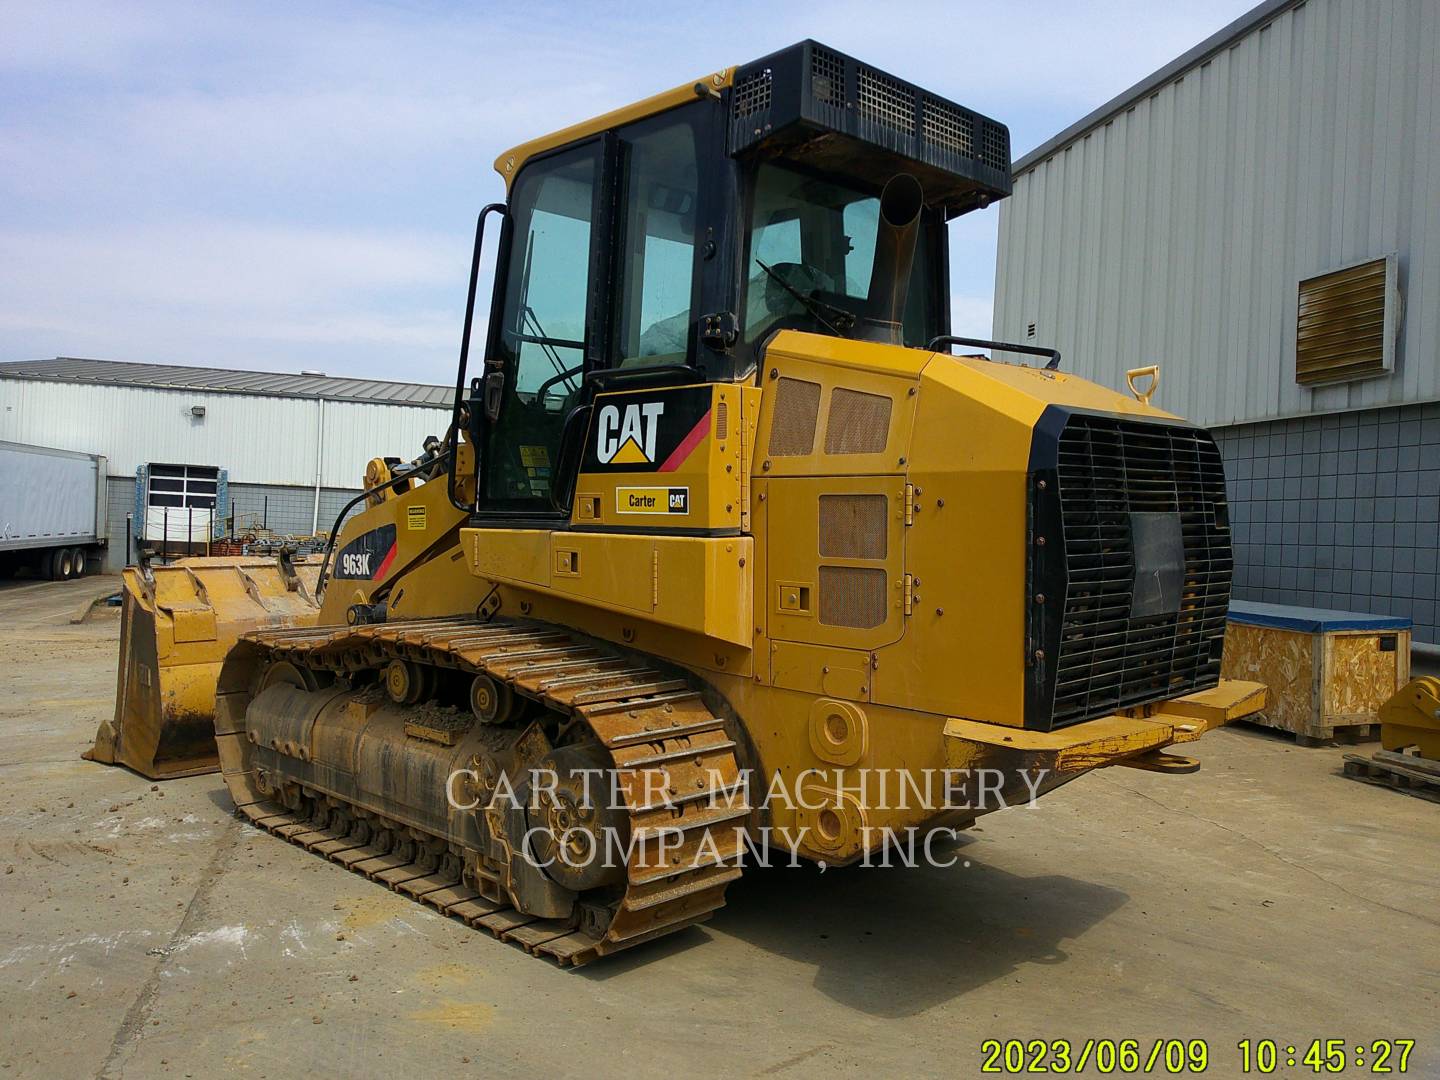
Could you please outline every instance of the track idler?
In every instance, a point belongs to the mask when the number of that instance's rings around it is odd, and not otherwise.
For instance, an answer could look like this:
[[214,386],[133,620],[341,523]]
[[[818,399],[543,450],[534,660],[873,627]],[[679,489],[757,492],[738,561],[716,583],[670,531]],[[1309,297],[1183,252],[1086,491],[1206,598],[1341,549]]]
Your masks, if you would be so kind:
[[608,757],[600,746],[592,744],[557,748],[539,762],[534,774],[541,783],[528,800],[527,821],[531,852],[550,878],[565,888],[578,893],[624,882],[624,851],[630,836],[628,818],[613,789],[614,774]]

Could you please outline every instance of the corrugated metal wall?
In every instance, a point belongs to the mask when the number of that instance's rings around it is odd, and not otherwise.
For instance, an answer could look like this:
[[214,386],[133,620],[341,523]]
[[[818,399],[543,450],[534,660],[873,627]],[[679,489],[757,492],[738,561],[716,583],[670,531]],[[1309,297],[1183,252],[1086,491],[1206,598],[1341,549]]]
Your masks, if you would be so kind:
[[[1310,0],[1289,9],[1016,178],[1014,196],[1002,202],[996,288],[995,337],[1022,342],[1032,321],[1037,343],[1060,347],[1067,368],[1120,389],[1125,369],[1159,361],[1164,379],[1155,403],[1206,425],[1440,399],[1440,0]],[[1298,281],[1351,262],[1397,252],[1403,311],[1396,372],[1371,380],[1311,389],[1294,382]]]
[[[111,476],[133,475],[138,465],[154,462],[212,465],[228,469],[231,483],[314,486],[320,413],[316,400],[6,379],[0,381],[0,439],[108,455]],[[443,435],[449,414],[443,409],[328,401],[324,403],[323,487],[359,489],[366,463],[374,456],[396,456],[408,461],[420,453],[425,435]],[[192,417],[190,409],[197,404],[206,407],[204,418]]]

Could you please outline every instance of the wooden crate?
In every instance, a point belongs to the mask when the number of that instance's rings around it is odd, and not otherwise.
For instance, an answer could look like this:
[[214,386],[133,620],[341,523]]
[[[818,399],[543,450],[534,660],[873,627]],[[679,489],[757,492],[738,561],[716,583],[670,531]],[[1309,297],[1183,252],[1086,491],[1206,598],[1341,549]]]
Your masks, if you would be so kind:
[[1410,679],[1411,622],[1407,619],[1348,612],[1236,601],[1231,604],[1222,664],[1222,677],[1261,681],[1270,688],[1266,710],[1250,720],[1294,733],[1300,745],[1318,745],[1337,739],[1349,741],[1375,735],[1365,729],[1378,723],[1378,708]]

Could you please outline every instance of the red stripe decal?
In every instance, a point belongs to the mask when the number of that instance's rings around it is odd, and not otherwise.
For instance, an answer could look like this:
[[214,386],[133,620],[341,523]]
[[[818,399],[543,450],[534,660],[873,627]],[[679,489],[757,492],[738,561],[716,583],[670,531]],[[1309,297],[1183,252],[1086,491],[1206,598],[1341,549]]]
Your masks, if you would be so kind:
[[709,432],[710,413],[708,409],[681,442],[659,467],[660,472],[674,472],[681,466]]
[[398,547],[398,543],[393,543],[371,580],[380,580],[384,578],[396,557]]

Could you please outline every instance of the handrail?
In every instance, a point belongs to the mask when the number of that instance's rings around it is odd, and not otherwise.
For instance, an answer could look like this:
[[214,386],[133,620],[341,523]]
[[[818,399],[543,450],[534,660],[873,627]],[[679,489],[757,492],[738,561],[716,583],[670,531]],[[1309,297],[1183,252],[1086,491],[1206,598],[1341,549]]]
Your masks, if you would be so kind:
[[1056,349],[948,335],[940,335],[931,340],[926,348],[931,351],[938,351],[943,347],[947,352],[950,346],[960,345],[1046,357],[1050,360],[1045,366],[1046,370],[1055,370],[1059,368],[1062,354]]
[[[385,481],[361,492],[344,505],[337,515],[325,548],[315,590],[317,600],[322,599],[327,580],[331,556],[345,518],[353,508],[366,499],[410,478],[420,469],[414,469],[406,473],[394,474]],[[430,465],[438,465],[452,452],[451,448],[445,447],[426,463]],[[448,472],[453,479],[453,461]],[[469,511],[468,507],[457,505],[458,509]]]
[[[450,467],[447,471],[447,494],[453,506],[462,511],[472,511],[473,507],[460,503],[456,495],[455,474],[459,459],[457,451],[460,439],[460,422],[463,406],[478,278],[486,220],[491,213],[506,214],[506,206],[502,203],[491,203],[482,208],[477,218],[460,352],[452,408],[452,421],[446,437],[447,450],[451,452]],[[503,268],[497,268],[497,273],[503,272]]]

